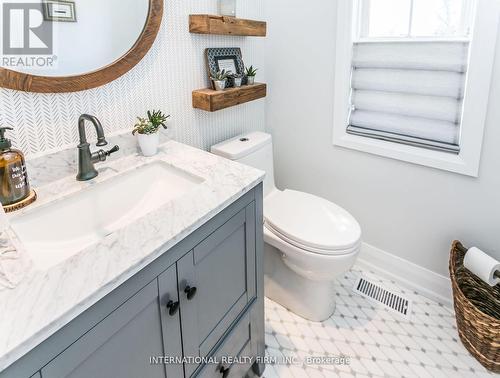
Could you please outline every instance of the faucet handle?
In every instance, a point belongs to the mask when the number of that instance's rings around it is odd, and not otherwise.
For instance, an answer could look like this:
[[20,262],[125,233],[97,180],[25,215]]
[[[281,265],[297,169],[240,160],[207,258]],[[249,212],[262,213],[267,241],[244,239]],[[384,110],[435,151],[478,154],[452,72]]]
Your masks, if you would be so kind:
[[91,162],[93,163],[102,162],[106,161],[107,157],[108,157],[113,153],[119,151],[119,146],[115,145],[113,148],[107,151],[101,150],[94,152],[91,155]]
[[105,152],[106,156],[108,156],[108,157],[112,154],[116,152],[120,149],[118,145],[115,145],[114,147],[109,150]]

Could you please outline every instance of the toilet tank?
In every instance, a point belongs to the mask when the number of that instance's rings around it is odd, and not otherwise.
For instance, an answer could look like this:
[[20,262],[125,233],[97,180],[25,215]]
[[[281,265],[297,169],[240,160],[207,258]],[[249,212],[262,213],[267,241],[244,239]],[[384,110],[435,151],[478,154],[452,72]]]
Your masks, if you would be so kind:
[[266,172],[264,183],[264,197],[275,189],[273,161],[273,152],[272,139],[271,135],[263,132],[250,132],[222,142],[211,147],[211,152],[215,154],[261,170]]

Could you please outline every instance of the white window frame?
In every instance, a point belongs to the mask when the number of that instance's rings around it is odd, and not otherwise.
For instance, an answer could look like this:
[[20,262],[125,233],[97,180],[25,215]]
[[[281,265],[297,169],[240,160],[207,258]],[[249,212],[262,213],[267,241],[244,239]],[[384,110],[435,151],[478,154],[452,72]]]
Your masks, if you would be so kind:
[[352,50],[353,43],[358,34],[356,24],[353,16],[357,9],[356,1],[344,0],[337,2],[337,21],[334,114],[333,139],[334,145],[416,164],[435,168],[474,177],[478,177],[485,124],[494,62],[500,12],[500,0],[477,0],[477,8],[472,30],[472,39],[470,47],[470,57],[466,80],[464,104],[461,127],[460,151],[458,155],[446,152],[430,150],[424,148],[348,134],[346,130],[348,124],[350,109]]

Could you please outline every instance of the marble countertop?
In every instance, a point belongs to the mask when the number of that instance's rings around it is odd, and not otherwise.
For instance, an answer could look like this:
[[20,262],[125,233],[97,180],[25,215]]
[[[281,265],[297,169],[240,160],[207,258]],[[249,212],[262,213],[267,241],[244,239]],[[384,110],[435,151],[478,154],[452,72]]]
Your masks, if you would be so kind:
[[[27,264],[23,279],[13,288],[1,288],[0,293],[0,372],[139,271],[263,180],[264,172],[224,159],[201,150],[172,141],[168,141],[160,147],[159,154],[151,158],[142,157],[135,154],[121,157],[110,162],[96,165],[100,173],[97,178],[89,182],[77,182],[74,177],[74,166],[71,170],[71,176],[43,181],[44,173],[30,171],[29,175],[38,176],[35,180],[38,200],[25,211],[30,211],[33,207],[43,206],[127,171],[157,161],[161,161],[204,179],[203,183],[180,197],[176,198],[143,217],[107,236],[99,242],[86,248],[62,262],[45,270],[39,270],[32,264]],[[62,167],[68,167],[65,163],[57,162]],[[23,256],[28,262],[30,257]]]

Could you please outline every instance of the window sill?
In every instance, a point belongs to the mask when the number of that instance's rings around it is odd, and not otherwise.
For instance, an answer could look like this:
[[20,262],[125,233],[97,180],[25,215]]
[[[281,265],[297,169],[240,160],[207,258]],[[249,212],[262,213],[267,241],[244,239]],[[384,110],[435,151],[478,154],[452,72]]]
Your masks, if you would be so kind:
[[333,145],[338,146],[368,153],[415,164],[434,168],[474,177],[478,177],[479,162],[469,162],[464,157],[463,151],[458,155],[446,152],[438,151],[386,141],[348,134],[344,132],[337,136],[334,131]]

